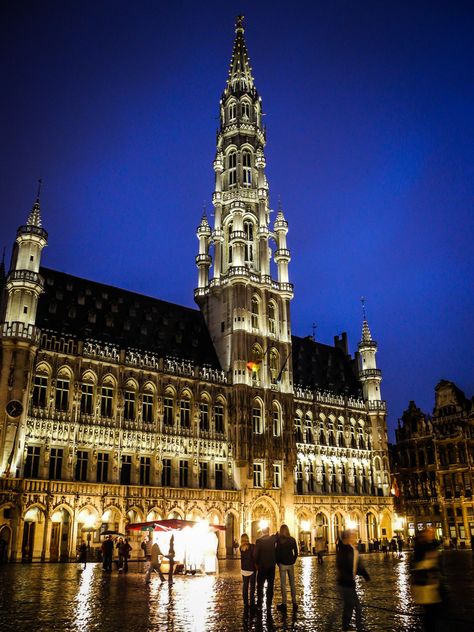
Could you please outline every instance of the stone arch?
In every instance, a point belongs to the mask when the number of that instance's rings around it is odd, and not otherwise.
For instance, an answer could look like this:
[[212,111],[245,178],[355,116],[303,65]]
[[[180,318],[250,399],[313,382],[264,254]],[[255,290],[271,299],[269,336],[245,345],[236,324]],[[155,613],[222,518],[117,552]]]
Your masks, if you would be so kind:
[[114,387],[112,388],[116,388],[117,384],[117,379],[112,373],[108,372],[103,375],[101,382],[102,385],[108,385]]
[[128,507],[126,514],[126,519],[127,523],[144,522],[144,512],[142,508],[136,505],[131,505],[133,506]]
[[388,509],[384,509],[380,514],[379,518],[380,528],[380,534],[382,538],[386,537],[390,540],[393,536],[392,517],[391,513]]
[[9,524],[4,524],[0,526],[0,540],[3,544],[0,548],[0,564],[6,562],[10,558],[11,552],[12,530]]
[[329,513],[326,509],[322,508],[318,508],[315,517],[315,538],[323,538],[327,547],[329,543],[329,531],[331,522],[331,518]]
[[372,540],[378,539],[379,535],[379,530],[378,525],[377,514],[376,510],[371,508],[366,512],[365,517],[367,537],[369,541]]
[[22,560],[27,561],[40,558],[42,553],[42,546],[44,535],[46,508],[42,503],[31,503],[23,514],[24,523],[23,532],[23,537],[21,549],[21,554]]
[[176,506],[173,506],[168,512],[167,519],[179,519],[183,520],[185,517],[184,512],[180,507]]
[[82,382],[88,382],[93,384],[97,384],[98,379],[97,375],[94,371],[90,369],[86,369],[86,370],[82,372],[81,379]]
[[73,380],[73,372],[70,366],[68,365],[62,364],[58,369],[56,374],[58,378],[65,378],[69,380]]
[[143,385],[142,390],[142,392],[148,392],[146,393],[156,394],[156,385],[150,380],[146,380]]
[[49,547],[49,551],[43,552],[49,556],[49,561],[67,561],[70,556],[70,552],[73,534],[73,512],[70,506],[66,503],[59,503],[53,510],[51,514],[51,533]]
[[40,374],[47,375],[49,378],[52,374],[52,369],[51,365],[47,362],[43,360],[42,360],[36,365],[35,370],[35,374]]
[[251,505],[249,514],[250,516],[250,531],[249,535],[254,542],[258,537],[266,521],[267,522],[271,532],[275,532],[279,526],[279,511],[277,506],[273,499],[268,496],[259,496]]

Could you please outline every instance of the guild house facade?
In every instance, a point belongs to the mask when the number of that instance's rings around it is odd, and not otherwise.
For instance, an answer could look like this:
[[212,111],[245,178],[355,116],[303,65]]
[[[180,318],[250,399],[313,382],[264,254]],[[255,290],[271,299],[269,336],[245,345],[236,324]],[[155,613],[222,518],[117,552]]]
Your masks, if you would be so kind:
[[[266,132],[262,125],[262,102],[252,77],[242,21],[239,17],[227,82],[220,100],[220,124],[214,163],[213,226],[204,215],[198,225],[198,281],[194,296],[199,309],[191,309],[42,267],[43,250],[50,238],[42,223],[39,198],[16,234],[9,270],[3,275],[0,396],[0,533],[8,559],[72,559],[81,540],[98,546],[102,530],[124,530],[127,523],[169,518],[204,519],[227,527],[219,536],[219,554],[224,557],[243,530],[255,538],[265,521],[274,530],[284,521],[309,549],[317,536],[324,536],[331,550],[342,527],[354,526],[363,541],[392,532],[393,509],[390,494],[385,405],[380,392],[381,372],[376,365],[377,347],[365,318],[356,356],[350,356],[346,335],[337,336],[333,346],[292,335],[290,313],[293,289],[290,279],[290,252],[287,242],[288,224],[281,208],[271,225],[269,188],[265,173]],[[272,277],[271,258],[278,273]]]

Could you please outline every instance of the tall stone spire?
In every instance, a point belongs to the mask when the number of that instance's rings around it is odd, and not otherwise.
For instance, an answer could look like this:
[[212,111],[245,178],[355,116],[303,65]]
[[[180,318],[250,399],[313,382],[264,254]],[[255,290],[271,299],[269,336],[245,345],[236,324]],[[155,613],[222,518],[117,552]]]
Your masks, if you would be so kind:
[[[269,188],[265,172],[266,165],[265,154],[266,137],[262,122],[262,101],[256,90],[244,37],[243,16],[238,16],[236,24],[236,34],[227,82],[220,100],[220,122],[214,163],[215,185],[212,200],[214,208],[213,227],[203,222],[198,226],[199,253],[196,258],[198,270],[198,286],[195,291],[195,298],[202,310],[212,337],[223,369],[232,372],[233,382],[288,392],[292,390],[291,364],[288,360],[291,352],[291,326],[289,320],[289,302],[293,296],[293,287],[289,280],[288,267],[290,256],[286,241],[288,225],[281,210],[271,230],[270,218]],[[247,367],[255,358],[259,358],[261,367],[258,376],[250,374]],[[278,279],[272,278],[272,255],[277,265]]]
[[244,16],[237,16],[235,31],[236,35],[230,65],[226,88],[224,94],[226,97],[231,93],[251,92],[254,88],[254,83],[250,61],[244,37],[244,33],[243,22]]
[[36,199],[34,204],[30,212],[29,216],[27,220],[27,226],[35,226],[40,228],[42,224],[41,222],[40,203],[40,197],[41,191],[42,181],[40,178],[38,181],[38,190]]

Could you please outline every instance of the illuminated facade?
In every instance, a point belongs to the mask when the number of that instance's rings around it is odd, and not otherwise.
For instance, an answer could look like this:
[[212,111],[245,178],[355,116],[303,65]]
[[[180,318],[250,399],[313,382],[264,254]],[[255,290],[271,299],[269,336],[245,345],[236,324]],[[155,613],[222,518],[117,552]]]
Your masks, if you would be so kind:
[[397,502],[399,512],[407,518],[405,528],[408,535],[415,535],[416,531],[428,525],[435,527],[438,538],[448,543],[450,539],[464,547],[474,533],[474,505],[473,498],[474,466],[474,410],[473,401],[467,399],[462,391],[452,382],[442,380],[435,388],[435,405],[432,417],[425,414],[412,401],[402,417],[396,432],[396,444],[393,448],[393,467],[400,493]]
[[290,253],[285,239],[289,228],[281,208],[270,226],[269,190],[265,174],[265,131],[261,123],[262,103],[255,86],[239,18],[228,80],[220,104],[220,124],[215,162],[214,226],[204,216],[198,228],[198,285],[194,296],[200,310],[193,310],[40,267],[41,252],[49,237],[41,226],[39,199],[35,204],[26,224],[18,229],[10,271],[5,279],[0,390],[0,531],[12,559],[66,559],[74,555],[79,540],[98,542],[100,529],[123,530],[127,522],[169,518],[204,518],[227,527],[220,537],[219,552],[223,556],[243,530],[256,537],[262,519],[274,530],[284,521],[309,548],[317,536],[325,536],[331,549],[344,525],[356,526],[363,541],[392,532],[392,501],[390,497],[385,405],[380,392],[381,373],[376,364],[377,343],[373,341],[365,317],[356,357],[350,357],[345,333],[331,346],[291,335],[290,311],[293,287],[289,280]]

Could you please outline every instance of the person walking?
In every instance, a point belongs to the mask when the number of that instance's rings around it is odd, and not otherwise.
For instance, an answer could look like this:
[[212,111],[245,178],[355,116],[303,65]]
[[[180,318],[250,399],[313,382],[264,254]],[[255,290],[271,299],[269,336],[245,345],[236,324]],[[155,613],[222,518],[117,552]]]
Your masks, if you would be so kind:
[[87,546],[85,542],[82,542],[79,547],[79,549],[78,562],[83,564],[83,570],[85,570],[87,562],[87,552],[88,554]]
[[318,565],[319,564],[323,564],[323,557],[326,550],[326,543],[324,538],[322,537],[318,537],[317,539],[316,537],[315,547],[317,558]]
[[253,609],[255,606],[256,569],[255,560],[255,545],[250,543],[249,536],[245,533],[241,535],[240,549],[241,563],[242,587],[242,591],[244,607],[247,611],[249,607]]
[[282,603],[277,605],[277,609],[286,613],[287,607],[286,580],[286,575],[288,575],[294,613],[298,607],[296,599],[296,594],[294,572],[294,565],[298,556],[298,549],[296,541],[291,535],[287,524],[282,524],[280,529],[276,544],[276,560],[279,568],[282,599]]
[[383,537],[381,541],[381,549],[384,555],[384,558],[388,558],[389,553],[388,548],[389,550],[389,542],[387,537]]
[[415,542],[412,564],[412,595],[415,602],[423,607],[424,613],[424,626],[425,632],[436,632],[439,628],[440,621],[443,604],[443,589],[440,563],[439,542],[435,539],[434,528],[428,527],[418,533]]
[[276,561],[276,535],[270,535],[268,526],[262,530],[262,536],[257,539],[255,547],[255,560],[257,568],[257,608],[261,610],[263,603],[263,593],[265,583],[267,584],[266,591],[267,614],[270,614],[273,599]]
[[398,535],[397,539],[397,543],[398,555],[399,559],[403,559],[403,547],[404,543],[403,539],[401,535]]
[[112,565],[113,557],[114,543],[110,535],[108,535],[102,544],[103,568],[105,572],[112,572]]
[[174,562],[175,557],[174,540],[174,535],[172,535],[170,539],[170,542],[168,554],[165,556],[168,558],[169,562],[169,567],[168,580],[169,584],[173,584]]
[[158,543],[155,542],[151,545],[149,562],[147,567],[145,583],[150,583],[151,579],[150,578],[152,572],[156,572],[160,577],[162,583],[166,580],[161,570],[161,561],[163,556]]
[[356,540],[354,531],[344,530],[341,536],[341,544],[336,554],[337,583],[339,591],[343,601],[342,624],[342,629],[346,632],[349,628],[354,610],[356,619],[356,628],[358,632],[362,632],[363,628],[362,611],[361,605],[356,590],[355,577],[360,574],[367,582],[371,579],[361,562],[358,550],[354,545]]
[[142,549],[144,554],[144,558],[146,562],[145,579],[145,583],[150,583],[151,567],[151,562],[152,542],[150,537],[147,534],[141,544]]

